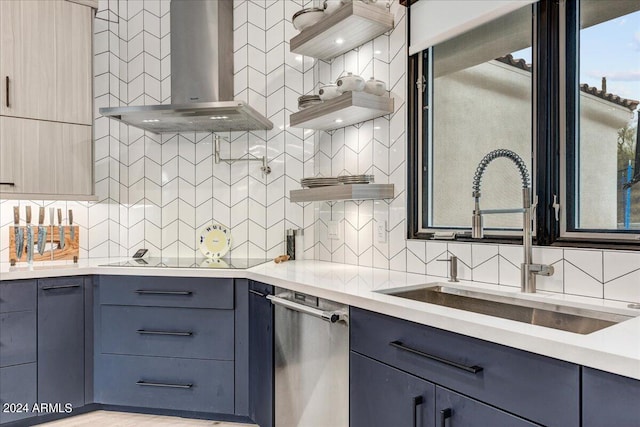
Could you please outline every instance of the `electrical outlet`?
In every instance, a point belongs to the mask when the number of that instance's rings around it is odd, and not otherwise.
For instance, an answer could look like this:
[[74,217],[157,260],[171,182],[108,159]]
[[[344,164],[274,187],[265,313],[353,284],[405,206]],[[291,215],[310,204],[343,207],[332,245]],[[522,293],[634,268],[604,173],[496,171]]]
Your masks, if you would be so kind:
[[329,221],[328,224],[328,238],[334,240],[339,240],[340,238],[339,225],[339,221]]
[[377,242],[380,243],[386,243],[387,241],[387,222],[385,221],[381,221],[377,223]]

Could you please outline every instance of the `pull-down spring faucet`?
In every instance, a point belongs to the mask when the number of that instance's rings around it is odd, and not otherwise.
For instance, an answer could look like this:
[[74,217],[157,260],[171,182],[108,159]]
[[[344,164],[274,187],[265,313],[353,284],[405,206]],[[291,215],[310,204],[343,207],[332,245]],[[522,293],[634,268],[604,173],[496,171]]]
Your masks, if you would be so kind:
[[[475,203],[472,220],[472,238],[480,240],[484,236],[482,215],[491,214],[523,213],[523,239],[524,261],[521,265],[521,292],[536,293],[536,274],[550,276],[555,272],[552,265],[532,264],[532,254],[531,191],[528,171],[522,158],[512,151],[507,149],[498,149],[488,153],[479,163],[474,176],[473,185],[473,195]],[[501,157],[513,160],[520,173],[522,183],[523,209],[505,209],[481,210],[479,204],[481,194],[480,189],[482,177],[488,165],[494,160]]]

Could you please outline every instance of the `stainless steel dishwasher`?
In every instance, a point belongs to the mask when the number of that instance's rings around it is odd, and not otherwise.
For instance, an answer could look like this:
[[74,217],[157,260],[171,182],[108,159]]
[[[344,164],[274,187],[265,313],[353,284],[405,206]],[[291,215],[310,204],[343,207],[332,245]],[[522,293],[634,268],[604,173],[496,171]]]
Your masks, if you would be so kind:
[[328,300],[297,292],[276,288],[275,295],[266,296],[274,304],[275,356],[275,426],[280,427],[346,427],[349,423],[349,344],[348,307]]

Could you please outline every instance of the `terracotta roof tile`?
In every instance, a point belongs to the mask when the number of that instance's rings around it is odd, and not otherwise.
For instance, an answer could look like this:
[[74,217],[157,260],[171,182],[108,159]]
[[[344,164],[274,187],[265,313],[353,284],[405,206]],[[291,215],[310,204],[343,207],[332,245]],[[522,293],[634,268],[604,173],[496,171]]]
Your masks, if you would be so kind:
[[[626,99],[614,94],[603,91],[595,87],[592,87],[587,84],[581,84],[580,89],[581,91],[605,100],[621,106],[627,108],[632,111],[636,109],[640,103],[640,101],[631,99]],[[529,72],[532,70],[531,64],[527,64],[524,59],[516,59],[511,54],[495,59],[498,61]]]

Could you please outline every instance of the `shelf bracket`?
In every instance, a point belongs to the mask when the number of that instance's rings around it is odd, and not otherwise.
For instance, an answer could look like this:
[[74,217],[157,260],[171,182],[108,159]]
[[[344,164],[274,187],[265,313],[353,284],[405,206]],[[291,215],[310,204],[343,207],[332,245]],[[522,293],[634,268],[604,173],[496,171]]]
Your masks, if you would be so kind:
[[221,137],[215,134],[214,156],[215,164],[219,164],[220,162],[224,162],[230,164],[230,165],[238,161],[260,161],[262,165],[260,169],[264,177],[265,176],[271,173],[271,169],[268,165],[267,156],[258,157],[250,153],[246,153],[245,156],[238,158],[222,158],[220,155],[220,141]]

